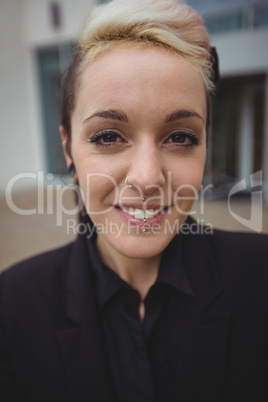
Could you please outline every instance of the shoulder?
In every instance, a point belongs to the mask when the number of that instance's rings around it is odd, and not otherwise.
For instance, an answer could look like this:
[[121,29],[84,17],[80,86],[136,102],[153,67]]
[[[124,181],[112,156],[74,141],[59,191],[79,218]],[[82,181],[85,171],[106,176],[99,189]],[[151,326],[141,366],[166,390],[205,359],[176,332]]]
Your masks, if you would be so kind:
[[[240,232],[231,232],[217,229],[210,227],[204,227],[191,220],[187,220],[190,223],[188,233],[185,237],[184,248],[184,253],[187,258],[187,262],[193,266],[205,269],[210,269],[207,267],[215,267],[222,277],[231,278],[235,276],[246,279],[250,282],[254,278],[258,277],[260,282],[263,278],[264,283],[268,284],[267,254],[268,246],[268,234]],[[193,231],[191,231],[191,224],[194,224]],[[195,268],[192,269],[196,272]]]
[[19,300],[27,295],[30,297],[39,292],[52,293],[54,288],[58,288],[66,274],[70,257],[74,243],[71,243],[63,247],[43,253],[23,261],[12,266],[0,274],[0,293],[2,298],[10,297],[14,300]]
[[84,235],[78,235],[77,239],[72,243],[60,248],[33,257],[11,267],[0,275],[0,325],[11,326],[15,323],[35,321],[41,325],[41,322],[54,322],[61,326],[64,315],[66,299],[71,298],[70,293],[78,294],[78,300],[80,294],[86,288],[92,290],[91,278],[89,266],[90,262],[88,255],[86,239]]
[[13,277],[23,275],[30,275],[34,270],[38,270],[40,275],[44,270],[47,272],[59,268],[65,264],[69,257],[73,244],[71,243],[67,245],[53,250],[48,251],[22,261],[13,265],[3,272],[2,271],[1,277],[7,277],[11,279]]
[[211,246],[217,253],[225,255],[228,254],[232,254],[233,258],[238,257],[243,259],[254,258],[258,257],[258,259],[267,255],[268,239],[268,235],[266,234],[253,233],[239,232],[231,232],[220,230],[214,229],[211,235],[206,236],[207,240]]
[[186,234],[191,238],[191,242],[198,247],[204,246],[204,244],[208,245],[213,252],[219,255],[225,256],[231,253],[233,257],[237,256],[240,258],[247,258],[267,255],[268,241],[268,234],[245,232],[234,232],[217,229],[211,226],[200,225],[191,218],[188,218],[187,222],[188,226],[186,227],[187,231]]
[[216,229],[210,230],[206,230],[201,226],[194,227],[194,232],[184,236],[183,249],[183,256],[187,272],[194,289],[202,289],[201,294],[208,284],[216,280],[227,291],[223,294],[232,301],[236,297],[240,300],[248,300],[249,297],[254,298],[261,303],[267,299],[268,276],[267,261],[268,235],[264,234],[239,232],[230,232]]
[[268,280],[267,259],[268,238],[267,234],[232,232],[218,230],[214,230],[213,236],[206,236],[215,263],[223,280],[227,283],[239,284],[239,289],[247,284],[253,292],[255,288],[257,293],[262,289],[267,293]]

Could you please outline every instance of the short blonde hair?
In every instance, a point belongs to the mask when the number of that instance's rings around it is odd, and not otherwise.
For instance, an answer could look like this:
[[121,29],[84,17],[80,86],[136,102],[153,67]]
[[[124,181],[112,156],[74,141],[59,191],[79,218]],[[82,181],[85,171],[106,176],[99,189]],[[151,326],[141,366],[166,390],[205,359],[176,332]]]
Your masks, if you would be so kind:
[[214,88],[211,57],[210,56],[210,50],[209,37],[203,20],[197,12],[185,3],[179,0],[114,0],[106,4],[102,5],[95,8],[86,21],[81,33],[78,44],[78,50],[81,62],[80,66],[81,70],[86,65],[94,60],[97,55],[107,50],[116,45],[120,40],[134,44],[146,43],[149,45],[159,46],[181,55],[192,63],[199,71],[204,81],[208,93],[212,92]]
[[203,21],[197,12],[180,0],[114,0],[110,2],[95,8],[86,20],[79,39],[77,51],[69,67],[64,75],[62,82],[61,111],[61,123],[67,132],[67,148],[70,153],[71,135],[71,116],[74,111],[81,73],[87,64],[91,63],[99,54],[108,50],[123,41],[132,45],[146,44],[150,46],[157,46],[180,55],[191,62],[194,67],[199,71],[203,79],[207,93],[207,131],[210,123],[210,95],[214,89],[214,79],[213,66],[210,54],[209,37]]

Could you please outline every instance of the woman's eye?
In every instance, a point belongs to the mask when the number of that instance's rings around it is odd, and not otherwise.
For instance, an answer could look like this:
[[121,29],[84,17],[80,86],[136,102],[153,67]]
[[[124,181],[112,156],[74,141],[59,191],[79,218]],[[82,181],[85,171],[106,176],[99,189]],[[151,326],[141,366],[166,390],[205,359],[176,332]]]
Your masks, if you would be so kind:
[[166,141],[166,142],[174,144],[176,144],[184,146],[189,146],[198,145],[199,142],[195,134],[194,134],[190,132],[176,132],[172,134],[171,134],[167,140]]
[[178,143],[185,143],[187,139],[188,141],[189,139],[190,138],[185,136],[187,135],[184,134],[174,134],[176,135],[172,136],[172,141]]
[[90,143],[94,143],[101,146],[101,145],[106,146],[107,146],[120,143],[125,142],[121,136],[117,133],[112,131],[104,130],[93,135],[89,140]]

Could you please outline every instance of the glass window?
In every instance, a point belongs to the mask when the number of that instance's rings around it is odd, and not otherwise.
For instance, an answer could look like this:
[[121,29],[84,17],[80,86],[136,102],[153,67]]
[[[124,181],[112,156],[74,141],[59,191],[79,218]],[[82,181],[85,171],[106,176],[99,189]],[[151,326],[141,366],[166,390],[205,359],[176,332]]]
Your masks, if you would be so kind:
[[268,4],[266,3],[262,3],[264,4],[257,4],[255,7],[254,21],[254,25],[255,27],[259,27],[268,26]]
[[206,26],[210,34],[238,30],[242,28],[242,22],[243,20],[242,15],[242,11],[240,10],[230,14],[218,15],[212,16],[214,17],[209,17],[205,18],[205,20]]
[[60,121],[60,85],[61,75],[70,62],[72,55],[72,44],[67,44],[38,50],[37,57],[40,81],[40,88],[43,119],[43,131],[45,135],[44,142],[46,156],[47,172],[55,174],[62,174],[66,173],[65,161],[63,156],[61,142],[58,128]]

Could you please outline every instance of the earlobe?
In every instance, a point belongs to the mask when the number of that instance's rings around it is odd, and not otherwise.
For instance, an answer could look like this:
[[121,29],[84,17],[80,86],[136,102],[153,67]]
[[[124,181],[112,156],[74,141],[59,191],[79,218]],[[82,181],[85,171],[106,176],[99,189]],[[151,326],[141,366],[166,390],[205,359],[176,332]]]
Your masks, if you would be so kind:
[[71,164],[68,168],[68,172],[71,177],[74,177],[76,173],[76,171],[73,163],[71,163]]
[[62,124],[59,127],[59,130],[62,142],[62,146],[63,152],[68,170],[69,170],[71,166],[75,166],[73,164],[73,161],[70,154],[67,146],[68,144],[68,136]]

